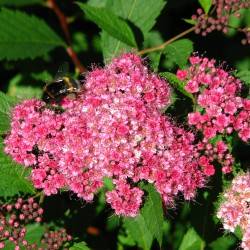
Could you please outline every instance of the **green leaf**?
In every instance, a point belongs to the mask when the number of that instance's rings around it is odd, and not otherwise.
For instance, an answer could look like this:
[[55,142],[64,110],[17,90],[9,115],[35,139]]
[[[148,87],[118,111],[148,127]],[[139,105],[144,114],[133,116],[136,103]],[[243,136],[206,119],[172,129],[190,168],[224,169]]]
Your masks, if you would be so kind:
[[159,75],[167,80],[170,84],[171,85],[180,92],[184,95],[189,98],[194,102],[195,100],[194,96],[190,93],[185,90],[184,88],[186,84],[185,82],[178,79],[176,75],[170,72],[161,72]]
[[41,86],[33,85],[26,85],[25,86],[23,77],[21,74],[17,74],[11,79],[9,83],[8,88],[7,94],[11,96],[20,98],[21,99],[37,98],[41,98],[42,94],[42,90]]
[[124,221],[125,228],[129,231],[129,233],[134,239],[138,244],[138,245],[144,249],[150,249],[154,239],[156,239],[161,247],[161,243],[162,245],[163,227],[164,220],[163,216],[162,201],[160,196],[153,186],[148,184],[149,185],[143,185],[143,188],[148,194],[146,201],[139,215],[135,218],[125,218]]
[[35,192],[33,187],[30,181],[27,179],[30,173],[29,169],[25,168],[22,166],[17,164],[8,156],[4,153],[4,147],[3,140],[1,137],[0,142],[0,192],[0,196],[6,197],[11,196],[13,196],[21,193],[25,193],[34,194]]
[[88,18],[92,21],[96,23],[99,27],[107,32],[112,36],[133,47],[137,47],[135,39],[132,31],[128,24],[123,20],[117,16],[111,11],[105,8],[100,8],[91,6],[86,4],[78,3],[80,7],[85,13]]
[[193,228],[190,228],[186,233],[183,238],[181,244],[179,248],[179,250],[200,250],[204,249],[204,242],[196,232]]
[[218,238],[214,241],[209,244],[210,249],[213,250],[228,250],[232,249],[232,248],[236,242],[235,236],[234,238],[232,235],[226,235],[228,236],[223,236]]
[[113,190],[114,189],[114,185],[112,179],[107,177],[104,177],[103,179],[104,187],[109,191]]
[[106,7],[107,1],[109,0],[88,0],[87,3],[89,5],[96,7]]
[[135,218],[125,218],[124,221],[124,225],[126,229],[127,229],[129,233],[137,243],[139,247],[140,247],[145,250],[150,250],[153,240],[153,236],[149,230],[145,221],[145,218],[140,214]]
[[144,35],[145,36],[152,28],[155,25],[156,19],[159,16],[167,1],[161,0],[147,0],[145,3],[145,0],[108,0],[107,6],[111,8],[115,14],[119,15],[121,17],[130,21],[142,31]]
[[10,125],[10,115],[11,107],[15,105],[17,103],[17,99],[6,95],[2,92],[0,92],[0,134],[6,133],[9,129]]
[[90,250],[90,249],[85,242],[81,241],[83,242],[77,243],[75,243],[71,248],[70,246],[69,250]]
[[182,19],[187,23],[192,25],[196,25],[197,23],[197,21],[192,19]]
[[208,14],[209,11],[212,5],[212,0],[199,0],[199,2],[205,13]]
[[[120,0],[107,0],[106,8],[110,9],[117,15],[127,20],[128,20],[141,30],[144,36],[144,38],[148,37],[148,33],[154,25],[156,21],[157,16],[158,16],[165,5],[167,1],[161,0],[147,0],[147,4],[145,4],[145,0],[130,0],[126,1]],[[121,53],[124,53],[131,50],[133,48],[110,36],[104,31],[101,34],[101,38],[103,50],[103,55],[105,60],[107,61],[114,57],[115,57]],[[157,52],[157,57],[159,54]]]
[[11,60],[23,59],[30,58],[32,59],[39,56],[42,56],[58,46],[66,46],[62,39],[42,20],[37,17],[28,15],[24,12],[11,10],[2,8],[0,12],[0,60],[4,59]]
[[[156,46],[163,43],[164,41],[161,35],[158,31],[151,31],[146,35],[145,40],[143,44],[144,49],[145,48],[147,48],[151,47]],[[160,61],[162,53],[162,51],[156,51],[158,52],[153,52],[148,54],[149,60],[150,58],[150,64],[154,71],[157,71],[159,66]]]
[[163,224],[164,220],[163,215],[162,200],[159,193],[158,193],[152,185],[144,185],[143,189],[147,191],[148,193],[147,199],[141,211],[142,216],[145,218],[145,221],[148,228],[151,233],[157,240],[160,246],[161,246],[162,242],[162,238],[163,230],[162,232]]
[[127,236],[120,234],[119,234],[117,238],[118,238],[118,242],[125,246],[127,246],[131,247],[136,246],[136,243],[130,234],[125,235]]
[[240,240],[242,240],[243,234],[243,232],[239,225],[235,228],[235,229],[234,233],[236,237]]
[[243,71],[239,71],[236,75],[236,77],[240,78],[240,80],[241,80],[247,84],[249,87],[250,85],[250,70],[241,70]]
[[114,57],[119,56],[122,51],[124,53],[130,51],[132,47],[128,45],[109,35],[107,32],[103,31],[101,33],[101,42],[103,55],[105,63],[107,63]]
[[193,51],[193,42],[188,39],[180,39],[166,46],[166,47],[163,51],[169,64],[177,65],[181,68],[183,68],[187,63],[189,57]]
[[26,226],[27,232],[25,238],[30,244],[34,243],[39,244],[41,241],[41,239],[45,232],[45,227],[38,223],[33,223],[35,224],[30,224]]

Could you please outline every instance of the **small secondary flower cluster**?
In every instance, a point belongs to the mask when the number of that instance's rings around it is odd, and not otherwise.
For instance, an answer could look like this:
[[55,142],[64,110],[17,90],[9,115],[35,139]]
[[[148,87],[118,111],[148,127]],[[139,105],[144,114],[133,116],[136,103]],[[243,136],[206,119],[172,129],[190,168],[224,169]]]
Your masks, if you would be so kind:
[[0,249],[5,248],[5,241],[12,241],[15,246],[15,250],[19,250],[21,246],[28,247],[32,247],[25,239],[26,231],[25,224],[32,222],[41,222],[41,216],[43,213],[43,209],[35,202],[33,198],[28,199],[28,201],[24,201],[21,197],[13,204],[5,204],[0,207]]
[[44,102],[36,100],[27,100],[13,109],[10,135],[5,140],[5,152],[11,155],[15,161],[32,168],[31,178],[36,188],[42,188],[46,195],[56,194],[60,188],[68,188],[86,201],[91,201],[96,193],[103,185],[103,177],[112,178],[115,189],[106,193],[107,201],[118,215],[136,216],[142,202],[143,191],[135,185],[138,181],[143,180],[153,183],[167,205],[174,205],[174,197],[180,192],[189,200],[195,196],[196,189],[204,185],[205,174],[197,162],[198,152],[194,143],[194,135],[175,125],[165,116],[160,111],[170,103],[170,88],[167,83],[156,75],[148,71],[141,58],[133,54],[124,54],[102,69],[95,69],[87,75],[84,91],[75,99],[65,98],[61,104],[65,112],[57,112],[55,107],[50,109]]
[[241,228],[243,235],[241,247],[246,250],[250,249],[250,172],[245,174],[241,174],[235,178],[232,182],[232,186],[223,194],[223,201],[220,206],[217,213],[217,217],[222,220],[223,225],[224,229],[229,231],[234,232],[237,226]]
[[[196,21],[196,28],[195,32],[198,34],[200,33],[204,36],[205,36],[215,30],[222,31],[223,33],[227,33],[230,27],[229,24],[230,16],[233,15],[239,19],[240,15],[239,10],[244,9],[250,8],[250,4],[249,0],[214,0],[212,5],[216,7],[215,16],[210,15],[206,14],[201,8],[197,9],[197,14],[192,16],[192,20]],[[246,39],[242,39],[242,44],[250,44],[250,31],[248,27],[237,29],[242,32],[246,35]]]
[[54,250],[58,249],[66,243],[66,242],[71,241],[72,237],[66,233],[65,229],[61,229],[57,231],[51,232],[44,234],[42,242],[42,247],[38,247],[37,243],[30,243],[25,239],[27,232],[26,225],[34,222],[38,223],[42,221],[43,209],[39,205],[32,197],[27,200],[23,200],[22,198],[19,198],[13,203],[4,204],[0,206],[0,249],[5,249],[7,242],[12,242],[15,246],[14,250],[19,250],[24,248],[28,250],[36,249],[37,250],[54,249]]
[[189,58],[191,65],[187,70],[177,70],[177,77],[188,82],[185,86],[185,90],[196,96],[198,106],[197,111],[193,112],[188,115],[188,123],[194,126],[201,131],[204,137],[203,141],[199,147],[201,150],[205,150],[207,155],[210,155],[210,161],[213,161],[215,156],[222,165],[225,173],[230,172],[231,166],[233,162],[233,157],[228,151],[227,145],[221,140],[218,141],[214,150],[212,145],[207,142],[218,135],[231,134],[234,130],[238,132],[239,137],[246,142],[250,139],[250,100],[242,98],[238,95],[241,89],[241,82],[219,67],[215,67],[215,60],[210,60],[207,58],[202,58],[197,56],[193,56]]

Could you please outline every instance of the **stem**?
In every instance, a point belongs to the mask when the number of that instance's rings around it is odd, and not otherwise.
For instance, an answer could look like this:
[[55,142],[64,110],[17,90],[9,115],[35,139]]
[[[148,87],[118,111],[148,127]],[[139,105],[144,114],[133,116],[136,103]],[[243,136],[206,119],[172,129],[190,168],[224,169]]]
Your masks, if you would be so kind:
[[65,36],[67,44],[68,44],[66,51],[69,56],[74,64],[77,70],[81,73],[88,71],[86,69],[81,63],[77,55],[73,49],[72,46],[72,40],[70,35],[68,23],[67,18],[57,5],[55,0],[47,0],[47,3],[48,7],[52,9],[56,15],[58,19],[62,30]]
[[148,53],[161,50],[163,49],[168,45],[178,39],[194,31],[196,27],[194,26],[184,31],[170,39],[166,41],[162,44],[155,47],[149,48],[144,49],[140,51],[136,54],[141,55]]

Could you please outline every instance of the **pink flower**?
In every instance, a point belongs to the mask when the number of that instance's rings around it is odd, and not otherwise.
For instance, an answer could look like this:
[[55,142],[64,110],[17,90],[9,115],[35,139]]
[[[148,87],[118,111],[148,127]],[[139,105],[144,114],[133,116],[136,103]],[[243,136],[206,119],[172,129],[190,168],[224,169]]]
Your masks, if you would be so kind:
[[123,182],[119,182],[117,185],[115,190],[107,192],[106,194],[107,200],[107,202],[111,204],[111,206],[115,211],[116,214],[119,215],[134,217],[138,214],[139,209],[142,202],[143,191],[138,188],[132,188],[127,184]]
[[215,171],[215,169],[213,165],[209,164],[204,167],[204,171],[205,175],[210,176],[214,175]]
[[185,80],[185,79],[187,76],[187,71],[186,70],[182,70],[178,69],[176,74],[179,79],[181,80]]
[[246,173],[237,176],[233,180],[231,186],[224,193],[222,197],[222,202],[217,212],[217,216],[222,222],[224,229],[229,231],[234,232],[237,226],[239,226],[243,234],[242,242],[241,246],[246,250],[250,248],[249,232],[250,224],[249,210],[250,180],[250,173]]
[[191,93],[195,93],[199,91],[199,87],[198,82],[194,80],[190,80],[185,87],[186,90]]
[[193,113],[189,113],[188,116],[188,123],[191,125],[196,125],[201,122],[201,116],[199,112],[195,112]]

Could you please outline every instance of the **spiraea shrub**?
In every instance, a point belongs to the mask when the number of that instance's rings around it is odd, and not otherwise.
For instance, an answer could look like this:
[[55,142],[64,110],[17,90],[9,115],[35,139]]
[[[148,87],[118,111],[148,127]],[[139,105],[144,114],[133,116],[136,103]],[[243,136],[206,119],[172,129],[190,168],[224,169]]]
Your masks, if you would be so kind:
[[197,1],[135,0],[124,1],[108,0],[100,1],[13,0],[0,2],[0,57],[1,63],[0,127],[0,249],[66,249],[73,250],[101,249],[136,249],[211,250],[250,249],[250,226],[249,222],[250,206],[249,150],[250,134],[250,58],[249,49],[250,19],[250,2],[246,0],[201,0]]

